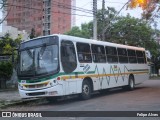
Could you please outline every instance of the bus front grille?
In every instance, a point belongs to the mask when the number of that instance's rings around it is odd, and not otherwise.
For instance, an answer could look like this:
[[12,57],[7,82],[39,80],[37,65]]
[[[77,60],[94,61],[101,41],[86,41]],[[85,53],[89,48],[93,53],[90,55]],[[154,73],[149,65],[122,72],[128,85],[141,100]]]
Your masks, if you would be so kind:
[[33,93],[26,93],[27,96],[34,96],[43,95],[47,94],[44,92],[35,92]]

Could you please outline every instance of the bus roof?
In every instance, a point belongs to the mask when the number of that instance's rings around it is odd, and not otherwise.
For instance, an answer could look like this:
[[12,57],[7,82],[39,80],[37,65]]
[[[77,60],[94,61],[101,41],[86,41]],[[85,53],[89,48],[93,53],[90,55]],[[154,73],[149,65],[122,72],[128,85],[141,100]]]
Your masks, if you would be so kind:
[[73,40],[71,41],[80,42],[94,44],[103,45],[115,47],[123,48],[132,49],[144,51],[145,49],[141,47],[130,46],[121,44],[113,43],[104,41],[100,41],[92,39],[89,39],[77,37],[65,35],[58,35],[60,39]]
[[[58,34],[53,34],[51,35],[43,36],[32,39],[31,40],[35,40],[35,39],[40,38],[52,36],[58,36],[60,40],[64,40],[62,39],[66,40],[70,40],[74,42],[79,42],[93,44],[101,45],[108,46],[116,47],[130,49],[138,50],[145,51],[145,49],[141,47],[130,46],[121,44],[113,43],[104,41],[100,41],[92,39],[82,38],[73,36]],[[29,41],[21,42],[23,43],[31,41],[30,40]]]

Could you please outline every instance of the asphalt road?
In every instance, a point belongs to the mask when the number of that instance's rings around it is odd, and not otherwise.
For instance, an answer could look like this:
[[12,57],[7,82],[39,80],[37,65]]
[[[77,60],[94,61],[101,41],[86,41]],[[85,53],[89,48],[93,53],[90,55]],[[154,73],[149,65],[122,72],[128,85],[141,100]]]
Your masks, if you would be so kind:
[[[39,104],[35,104],[33,103],[30,105],[22,105],[14,106],[3,110],[7,110],[30,111],[160,111],[160,84],[160,80],[148,80],[143,83],[143,84],[136,86],[136,89],[132,91],[127,91],[123,90],[120,88],[112,90],[111,90],[105,94],[101,94],[97,93],[93,95],[91,99],[83,101],[78,99],[79,98],[74,98],[57,102],[53,103],[43,102]],[[51,119],[54,120],[101,120],[99,119],[106,120],[130,120],[134,119],[139,120],[160,120],[160,112],[159,113],[159,118],[148,118],[150,117],[144,118],[140,117],[138,118],[126,118],[122,117],[118,118],[114,118],[110,117],[111,118],[99,117],[101,118],[93,117],[70,117],[64,118],[66,117],[60,118],[46,118],[47,120]],[[22,118],[25,120],[33,120],[37,118]],[[37,119],[38,120],[42,120],[38,118]]]

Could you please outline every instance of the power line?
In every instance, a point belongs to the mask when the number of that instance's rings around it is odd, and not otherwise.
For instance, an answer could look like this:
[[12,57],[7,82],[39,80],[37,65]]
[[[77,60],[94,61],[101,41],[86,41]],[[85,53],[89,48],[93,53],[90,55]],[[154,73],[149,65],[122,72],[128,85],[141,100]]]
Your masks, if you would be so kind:
[[[8,10],[7,15],[3,18],[4,19],[0,21],[0,25],[1,24],[5,21],[8,16],[10,12],[12,7],[10,7],[9,12]],[[7,5],[3,3],[2,6],[3,6]],[[12,5],[14,2],[13,0]]]
[[93,14],[93,11],[86,11],[79,9],[68,7],[66,6],[53,3],[52,5],[60,6],[58,7],[61,8],[71,9],[77,11],[79,11],[90,14]]
[[118,2],[113,2],[104,0],[106,1],[104,2],[111,3],[120,4],[124,4],[126,3]]
[[[118,4],[124,4],[126,3],[120,2],[113,2],[105,0],[105,2],[109,3]],[[97,0],[100,1],[102,2],[102,0]]]
[[[81,8],[82,8],[89,4],[89,2],[90,4],[92,0],[91,1],[86,3],[87,4],[82,5]],[[79,19],[78,17],[75,21],[76,21],[76,22],[81,20],[83,17]],[[92,9],[92,11],[93,11],[93,10]]]
[[93,10],[90,10],[79,7],[75,6],[69,5],[55,1],[53,2],[56,3],[66,6],[69,6],[71,8],[75,8],[86,11],[93,12]]
[[[25,8],[30,9],[37,10],[40,11],[38,10],[44,11],[42,9],[30,7],[18,5],[11,4],[13,5],[8,4],[8,6],[12,6]],[[83,15],[70,13],[60,12],[50,11],[53,13],[58,13],[72,15],[83,16],[88,17],[92,17],[94,16]],[[0,4],[4,4],[2,3],[0,3]]]
[[[122,10],[130,1],[127,1],[117,13],[111,20],[108,21],[111,21],[115,19],[119,14]],[[104,28],[102,32],[103,40],[105,40],[105,33],[108,28],[111,22],[109,24],[109,25],[108,25]]]

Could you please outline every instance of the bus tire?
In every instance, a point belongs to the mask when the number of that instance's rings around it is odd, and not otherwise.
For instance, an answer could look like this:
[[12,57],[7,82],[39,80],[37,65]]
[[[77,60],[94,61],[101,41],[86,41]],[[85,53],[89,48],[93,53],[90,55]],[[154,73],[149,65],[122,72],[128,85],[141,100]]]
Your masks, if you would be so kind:
[[131,76],[129,78],[128,86],[128,90],[134,90],[135,86],[134,78],[135,77]]
[[91,84],[88,82],[90,81],[84,80],[82,84],[82,91],[81,96],[80,94],[81,99],[86,100],[90,98],[91,96]]

